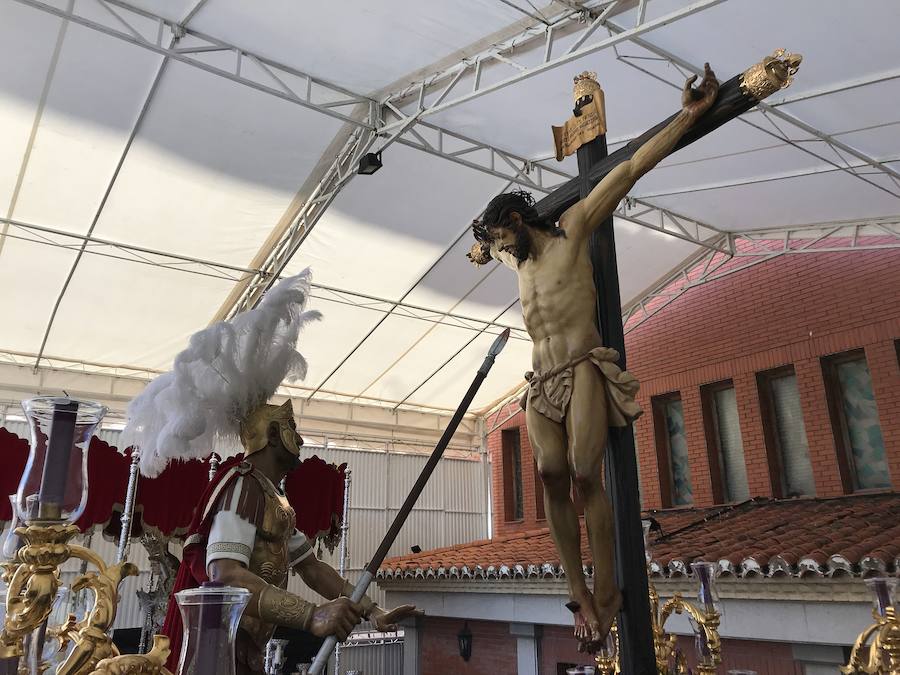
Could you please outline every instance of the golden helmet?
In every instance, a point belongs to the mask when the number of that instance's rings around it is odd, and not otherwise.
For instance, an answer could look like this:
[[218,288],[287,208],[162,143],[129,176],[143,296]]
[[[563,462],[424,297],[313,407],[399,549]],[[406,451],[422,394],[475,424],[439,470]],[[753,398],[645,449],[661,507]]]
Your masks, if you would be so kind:
[[262,404],[252,411],[240,425],[240,437],[246,457],[265,448],[268,443],[268,429],[271,422],[278,422],[282,442],[287,450],[293,455],[298,456],[300,451],[300,447],[295,429],[290,423],[294,416],[291,400],[290,399],[281,405]]

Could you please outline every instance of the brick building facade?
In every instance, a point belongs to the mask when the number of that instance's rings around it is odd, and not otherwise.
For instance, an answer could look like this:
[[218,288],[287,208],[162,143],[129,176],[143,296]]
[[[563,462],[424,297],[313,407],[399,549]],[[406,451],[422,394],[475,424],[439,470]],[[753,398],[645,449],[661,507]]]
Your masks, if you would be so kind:
[[[676,591],[692,596],[694,586],[682,573],[699,550],[724,571],[720,586],[726,606],[723,667],[786,675],[833,672],[870,615],[862,577],[876,573],[896,574],[900,564],[897,523],[900,512],[900,322],[900,250],[782,256],[694,288],[626,333],[628,368],[641,382],[639,401],[645,412],[635,425],[642,504],[671,532],[686,532],[654,547],[654,582],[663,597]],[[425,618],[416,631],[420,645],[416,674],[513,672],[555,675],[565,663],[585,663],[571,639],[570,616],[562,609],[566,586],[548,572],[558,561],[547,533],[541,486],[521,412],[512,405],[488,419],[488,451],[492,465],[493,539],[387,561],[381,581],[393,602],[413,601],[445,619]],[[879,455],[874,460],[855,454],[850,408],[844,409],[834,367],[849,360],[857,365],[878,415],[867,430],[880,435]],[[725,438],[718,424],[724,421],[710,405],[717,391],[731,390],[733,436]],[[462,669],[454,637],[468,617],[474,637],[473,658]],[[773,399],[772,378],[789,377],[793,408]],[[679,506],[675,450],[679,451],[690,486]],[[808,455],[807,472],[799,471],[801,490],[791,486],[794,451]],[[880,471],[874,490],[860,477],[867,461]],[[677,449],[666,409],[673,400],[679,414]],[[511,644],[517,647],[518,670],[512,668]],[[683,638],[686,653],[691,651],[690,637]],[[690,633],[686,623],[674,632]]]

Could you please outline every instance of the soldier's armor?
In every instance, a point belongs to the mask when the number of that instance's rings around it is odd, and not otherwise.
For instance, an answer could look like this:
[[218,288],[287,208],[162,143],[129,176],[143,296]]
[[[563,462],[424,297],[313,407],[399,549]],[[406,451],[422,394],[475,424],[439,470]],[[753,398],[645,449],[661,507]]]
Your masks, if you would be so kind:
[[[266,582],[283,589],[287,587],[289,564],[289,541],[295,529],[295,512],[285,497],[276,491],[269,480],[258,475],[255,470],[244,477],[245,490],[251,481],[262,489],[265,506],[261,521],[257,526],[256,536],[248,570]],[[266,644],[271,638],[276,626],[244,613],[240,622],[236,644],[236,661],[255,672],[263,672]]]

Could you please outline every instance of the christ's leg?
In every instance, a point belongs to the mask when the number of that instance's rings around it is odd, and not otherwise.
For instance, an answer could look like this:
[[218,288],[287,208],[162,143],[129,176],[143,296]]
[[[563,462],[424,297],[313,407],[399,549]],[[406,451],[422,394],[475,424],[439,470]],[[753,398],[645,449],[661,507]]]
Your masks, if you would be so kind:
[[529,407],[525,413],[528,433],[544,488],[544,506],[551,534],[565,571],[571,600],[577,603],[580,609],[576,613],[576,638],[583,643],[592,643],[594,634],[601,628],[595,612],[593,599],[587,587],[582,569],[579,522],[571,497],[570,471],[567,456],[567,440],[563,425],[552,421]]
[[575,367],[572,397],[566,421],[566,428],[569,441],[569,462],[575,484],[584,505],[585,523],[594,566],[594,579],[593,598],[600,625],[598,640],[604,640],[621,605],[621,596],[614,579],[614,536],[611,506],[603,487],[603,461],[608,432],[608,416],[606,395],[602,375],[591,362],[582,362]]

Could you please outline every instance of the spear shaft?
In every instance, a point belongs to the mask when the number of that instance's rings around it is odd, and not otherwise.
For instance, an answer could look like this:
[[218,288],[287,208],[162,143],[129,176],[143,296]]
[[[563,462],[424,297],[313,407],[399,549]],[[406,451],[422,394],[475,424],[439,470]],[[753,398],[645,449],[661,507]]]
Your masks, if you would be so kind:
[[[502,350],[508,339],[511,330],[507,329],[496,338],[475,377],[427,462],[376,551],[360,577],[351,596],[351,600],[359,602],[365,593],[427,483],[473,399],[494,363],[496,357]],[[310,675],[321,675],[333,650],[337,643],[336,637],[332,635],[326,638],[309,671]]]

